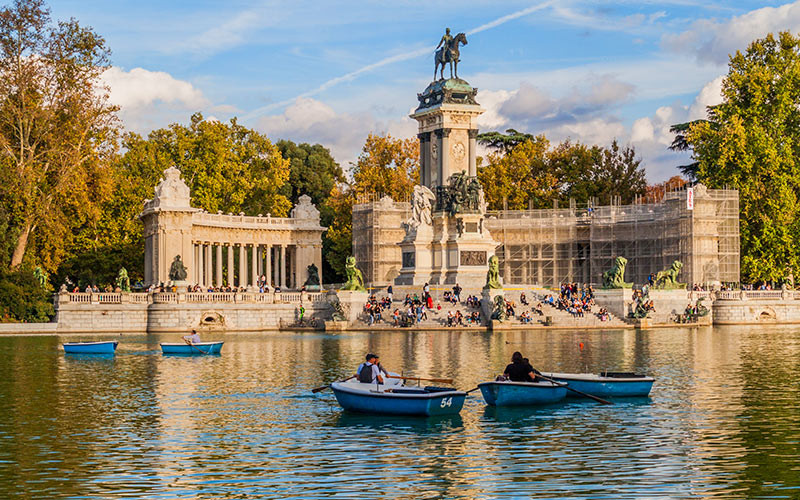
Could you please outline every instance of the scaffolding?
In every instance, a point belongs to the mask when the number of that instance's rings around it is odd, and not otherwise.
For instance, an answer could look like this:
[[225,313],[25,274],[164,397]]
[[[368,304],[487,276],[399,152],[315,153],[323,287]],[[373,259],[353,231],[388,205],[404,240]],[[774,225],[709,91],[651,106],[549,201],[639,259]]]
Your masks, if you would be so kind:
[[533,284],[549,287],[566,282],[601,283],[603,272],[613,267],[615,257],[620,256],[627,258],[626,281],[642,284],[647,281],[648,275],[670,267],[673,261],[678,260],[684,264],[678,279],[688,283],[739,283],[739,223],[738,192],[734,190],[708,190],[703,186],[696,186],[694,208],[689,210],[686,189],[667,193],[659,203],[623,205],[616,204],[598,207],[516,211],[495,211],[487,213],[486,225],[495,240],[501,243],[497,251],[505,284]]
[[[496,250],[505,284],[527,284],[552,287],[564,282],[601,283],[602,273],[612,267],[617,256],[628,259],[625,276],[626,281],[641,284],[646,283],[648,275],[670,267],[676,259],[685,264],[679,275],[680,281],[692,284],[738,283],[740,259],[738,191],[724,189],[712,190],[698,184],[694,189],[694,207],[690,210],[687,205],[687,193],[685,189],[665,193],[664,199],[658,203],[577,207],[540,210],[491,211],[486,214],[485,226],[499,245]],[[353,206],[353,242],[354,254],[367,282],[373,285],[389,285],[401,267],[400,242],[403,238],[402,222],[410,216],[410,204],[385,197],[380,200],[366,200]]]
[[367,198],[360,198],[358,203],[353,206],[352,221],[353,245],[353,254],[366,282],[372,286],[384,286],[390,284],[399,273],[401,266],[401,253],[399,244],[405,235],[402,222],[409,218],[411,213],[410,202],[397,202],[388,197],[384,197],[379,200]]

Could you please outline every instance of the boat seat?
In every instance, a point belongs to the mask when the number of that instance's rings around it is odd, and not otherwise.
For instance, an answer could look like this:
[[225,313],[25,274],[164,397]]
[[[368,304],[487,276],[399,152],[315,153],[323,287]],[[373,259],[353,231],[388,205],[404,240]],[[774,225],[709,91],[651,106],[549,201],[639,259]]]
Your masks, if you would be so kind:
[[631,372],[602,372],[598,375],[602,377],[619,378],[645,378],[647,375],[638,374]]

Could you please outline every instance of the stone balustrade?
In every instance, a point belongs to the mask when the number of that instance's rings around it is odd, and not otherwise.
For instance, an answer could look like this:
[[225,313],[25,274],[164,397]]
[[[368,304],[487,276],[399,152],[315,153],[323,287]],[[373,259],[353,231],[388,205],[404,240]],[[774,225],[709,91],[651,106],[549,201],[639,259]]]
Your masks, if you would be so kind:
[[166,292],[144,293],[125,292],[75,293],[62,292],[54,295],[56,304],[71,303],[102,304],[177,304],[181,303],[204,304],[232,304],[239,303],[290,304],[315,303],[325,301],[325,294],[318,292],[270,292],[266,293],[248,292]]

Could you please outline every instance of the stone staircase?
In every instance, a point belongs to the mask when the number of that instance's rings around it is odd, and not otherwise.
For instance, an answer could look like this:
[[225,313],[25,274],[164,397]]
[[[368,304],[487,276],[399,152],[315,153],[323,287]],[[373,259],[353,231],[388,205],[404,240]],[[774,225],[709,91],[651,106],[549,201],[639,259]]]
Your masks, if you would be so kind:
[[543,304],[542,309],[545,316],[538,316],[540,322],[544,322],[546,317],[552,317],[552,326],[577,327],[623,327],[628,324],[621,319],[610,313],[608,321],[601,321],[596,313],[601,308],[597,306],[592,306],[592,312],[585,313],[583,317],[575,317],[570,313],[566,311],[557,309],[556,307],[548,304]]

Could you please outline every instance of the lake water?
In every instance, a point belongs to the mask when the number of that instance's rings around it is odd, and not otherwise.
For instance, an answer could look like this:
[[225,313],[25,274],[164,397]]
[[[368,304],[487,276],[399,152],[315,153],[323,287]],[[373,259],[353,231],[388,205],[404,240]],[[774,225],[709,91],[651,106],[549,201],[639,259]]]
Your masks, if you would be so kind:
[[[763,327],[633,331],[575,332],[400,332],[325,334],[304,333],[226,334],[221,357],[166,357],[159,352],[158,341],[175,341],[177,336],[85,336],[92,340],[116,338],[121,341],[116,357],[65,356],[58,337],[0,337],[0,498],[409,498],[800,498],[800,415],[799,406],[800,328]],[[477,391],[469,397],[460,416],[434,419],[377,417],[343,413],[329,390],[313,395],[311,388],[352,373],[368,351],[379,353],[386,368],[424,377],[455,378],[454,386],[465,390],[500,373],[514,350],[521,350],[538,369],[560,371],[638,371],[657,377],[650,399],[618,400],[610,407],[583,400],[529,409],[487,409]]]

